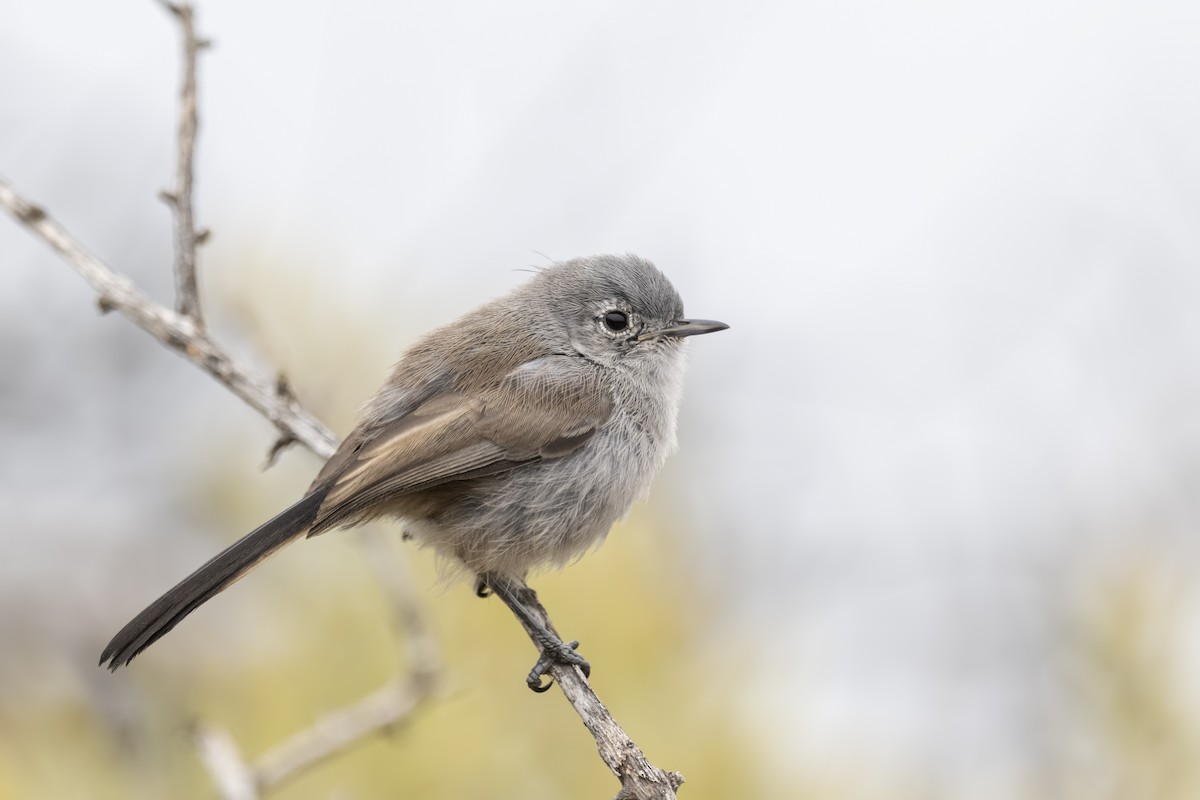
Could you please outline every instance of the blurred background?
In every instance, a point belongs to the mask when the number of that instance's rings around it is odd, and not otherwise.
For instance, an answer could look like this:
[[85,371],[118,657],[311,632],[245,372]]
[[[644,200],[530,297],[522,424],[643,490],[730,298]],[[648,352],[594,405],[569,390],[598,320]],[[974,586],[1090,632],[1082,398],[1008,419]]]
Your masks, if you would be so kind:
[[[301,400],[343,435],[396,356],[422,332],[516,286],[526,269],[580,254],[636,251],[673,278],[692,315],[729,321],[732,331],[693,342],[677,453],[649,496],[594,556],[533,580],[563,633],[583,640],[598,691],[654,763],[688,776],[681,798],[859,798],[863,800],[1200,797],[1200,224],[1200,5],[1186,2],[844,3],[331,3],[205,0],[198,25],[216,44],[201,60],[198,221],[215,232],[201,259],[202,293],[216,339],[260,370],[284,369]],[[100,648],[123,622],[201,561],[299,496],[320,463],[297,447],[263,473],[274,430],[224,389],[117,316],[98,316],[91,290],[46,248],[9,219],[0,220],[0,504],[0,798],[209,798],[215,793],[187,738],[195,718],[228,729],[248,756],[385,681],[405,655],[357,534],[331,535],[285,551],[115,676],[95,668]],[[155,192],[172,184],[179,61],[177,27],[156,3],[10,2],[0,16],[0,172],[109,263],[170,305],[171,218]],[[393,736],[374,739],[285,785],[273,798],[610,797],[616,787],[568,705],[523,686],[533,649],[500,604],[439,583],[430,555],[410,548],[414,579],[446,661],[446,693]]]

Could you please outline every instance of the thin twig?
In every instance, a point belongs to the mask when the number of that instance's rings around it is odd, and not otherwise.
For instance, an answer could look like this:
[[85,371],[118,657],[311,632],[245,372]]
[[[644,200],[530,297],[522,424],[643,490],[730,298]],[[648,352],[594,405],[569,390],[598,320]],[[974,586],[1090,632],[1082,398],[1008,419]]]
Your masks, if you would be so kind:
[[396,679],[350,706],[327,715],[308,728],[295,734],[259,757],[253,767],[258,787],[263,790],[273,788],[345,749],[354,743],[374,735],[392,733],[407,723],[418,708],[433,695],[441,669],[439,651],[415,592],[406,559],[397,547],[396,538],[370,529],[363,543],[371,550],[369,559],[386,593],[407,653],[408,675],[403,679]]
[[[179,178],[176,193],[168,197],[175,214],[177,229],[175,270],[179,294],[179,311],[174,312],[154,302],[125,277],[118,274],[91,254],[40,207],[25,199],[0,178],[0,206],[59,253],[96,290],[102,311],[118,310],[145,331],[203,368],[278,426],[281,435],[271,451],[270,460],[289,442],[301,441],[321,457],[328,458],[337,446],[334,435],[300,406],[282,373],[272,382],[262,381],[237,364],[210,339],[201,326],[195,279],[195,248],[205,234],[195,234],[191,222],[191,159],[194,148],[194,76],[188,76],[182,94]],[[330,714],[268,751],[253,765],[246,764],[230,735],[210,725],[196,724],[193,741],[224,800],[257,800],[260,794],[371,735],[400,728],[419,705],[432,695],[440,665],[437,648],[409,584],[399,553],[392,552],[393,571],[380,574],[402,629],[413,636],[408,643],[411,666],[407,679],[392,679],[382,688],[347,707]],[[163,3],[184,25],[185,70],[193,68],[197,44],[190,7]]]
[[222,800],[258,800],[259,795],[254,774],[244,762],[233,739],[223,731],[197,723],[192,730],[192,739],[201,759],[212,777]]
[[392,733],[407,723],[430,693],[419,688],[415,680],[396,678],[381,688],[346,707],[326,715],[307,728],[296,733],[264,754],[256,761],[253,769],[261,790],[272,789],[303,772],[371,736]]
[[353,703],[328,714],[274,746],[250,764],[241,758],[232,739],[224,732],[209,726],[196,725],[195,744],[224,800],[258,800],[264,794],[369,737],[394,733],[409,722],[417,710],[434,695],[441,666],[438,649],[414,591],[406,560],[395,544],[395,538],[370,530],[365,541],[371,552],[371,563],[376,569],[403,638],[408,656],[408,676],[389,680],[383,687]]
[[179,21],[183,42],[183,77],[180,93],[176,179],[173,190],[159,194],[172,209],[175,222],[175,249],[176,309],[179,314],[192,319],[198,332],[205,328],[198,291],[196,265],[198,245],[207,238],[207,232],[198,232],[195,227],[193,205],[194,157],[198,126],[198,112],[196,78],[197,55],[210,43],[197,36],[195,26],[195,11],[191,3],[174,3],[158,0]]
[[[681,773],[665,771],[651,764],[643,753],[613,718],[605,705],[601,702],[577,666],[554,663],[550,668],[550,673],[595,740],[600,756],[621,782],[621,790],[614,800],[675,800],[677,789],[685,781]],[[546,610],[529,587],[522,583],[515,586],[525,606],[539,616],[548,630],[557,634]],[[519,614],[515,615],[538,648],[536,632],[526,625]]]
[[[195,55],[204,44],[195,37],[192,6],[163,3],[183,26],[185,76],[181,99],[178,172],[175,192],[165,196],[173,209],[176,225],[176,254],[177,312],[156,303],[130,281],[92,255],[40,207],[23,198],[6,182],[0,178],[0,206],[54,249],[95,289],[102,311],[119,311],[148,333],[201,367],[274,423],[281,433],[269,456],[271,461],[285,445],[298,440],[325,459],[337,448],[334,435],[300,406],[282,373],[272,382],[261,380],[240,366],[212,341],[203,328],[197,291],[195,249],[205,235],[194,231],[192,213],[192,164],[196,130]],[[192,739],[224,800],[256,800],[264,792],[371,735],[398,729],[433,692],[440,667],[438,651],[407,579],[402,558],[392,551],[392,570],[380,574],[401,628],[412,637],[408,644],[411,667],[406,679],[393,679],[380,689],[345,708],[329,714],[264,754],[254,765],[246,764],[231,736],[215,727],[197,723]]]
[[22,197],[4,180],[0,178],[0,205],[18,221],[58,252],[95,290],[101,310],[116,310],[165,345],[176,351],[208,373],[268,419],[283,434],[289,435],[322,458],[328,458],[336,448],[337,438],[319,421],[290,396],[282,397],[275,390],[275,382],[257,377],[229,356],[202,331],[198,330],[192,319],[174,312],[154,302],[127,277],[118,274],[89,252],[41,208]]

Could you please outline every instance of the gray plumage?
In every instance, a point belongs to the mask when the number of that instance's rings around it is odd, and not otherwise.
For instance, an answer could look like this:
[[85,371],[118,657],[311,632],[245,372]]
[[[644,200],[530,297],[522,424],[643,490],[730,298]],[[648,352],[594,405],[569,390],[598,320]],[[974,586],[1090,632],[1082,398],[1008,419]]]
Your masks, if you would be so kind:
[[534,566],[561,565],[600,541],[645,490],[675,445],[675,419],[681,393],[685,336],[723,329],[722,323],[683,319],[683,303],[666,277],[650,263],[631,255],[576,259],[544,269],[516,290],[423,337],[398,362],[385,384],[365,406],[362,421],[320,471],[304,498],[215,557],[140,614],[115,637],[100,658],[113,669],[127,663],[201,604],[290,540],[383,517],[400,518],[407,534],[473,573],[521,578]]

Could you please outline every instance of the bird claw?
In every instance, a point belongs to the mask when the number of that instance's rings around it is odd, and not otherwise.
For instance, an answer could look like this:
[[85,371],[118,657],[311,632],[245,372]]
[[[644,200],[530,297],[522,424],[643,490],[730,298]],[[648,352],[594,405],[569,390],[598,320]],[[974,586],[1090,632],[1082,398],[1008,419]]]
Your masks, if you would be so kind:
[[549,663],[539,659],[538,663],[530,673],[526,680],[528,686],[534,693],[543,693],[549,690],[553,684],[553,679],[546,675],[547,680],[543,683],[542,679],[549,667]]
[[[553,684],[553,680],[549,674],[550,668],[556,663],[578,667],[586,678],[590,677],[590,663],[576,651],[580,644],[577,639],[567,643],[557,642],[544,649],[537,662],[527,677],[526,682],[530,689],[535,692],[540,693],[547,691]],[[543,683],[543,677],[548,679]]]

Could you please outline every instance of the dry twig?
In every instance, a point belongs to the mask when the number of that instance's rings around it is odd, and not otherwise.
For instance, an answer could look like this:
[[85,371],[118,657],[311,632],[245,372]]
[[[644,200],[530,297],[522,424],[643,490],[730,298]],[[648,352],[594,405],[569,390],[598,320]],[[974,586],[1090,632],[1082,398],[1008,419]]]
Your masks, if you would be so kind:
[[348,706],[329,713],[271,748],[250,764],[242,759],[227,733],[211,726],[197,725],[194,732],[196,745],[224,800],[258,800],[265,793],[371,736],[393,733],[407,723],[418,708],[435,690],[441,667],[438,650],[414,592],[406,561],[394,538],[369,530],[365,544],[370,552],[370,563],[375,567],[386,593],[407,653],[407,676],[395,678],[379,689]]
[[336,448],[336,436],[291,396],[279,396],[273,380],[265,380],[235,361],[196,326],[193,320],[160,305],[151,299],[128,278],[118,274],[87,250],[41,208],[22,197],[4,180],[0,179],[0,206],[28,229],[58,252],[96,291],[100,308],[104,311],[118,311],[163,344],[175,350],[212,376],[274,424],[282,434],[289,435],[323,458],[328,458]]
[[261,789],[272,788],[362,739],[378,733],[392,733],[405,724],[417,708],[435,689],[441,666],[439,651],[413,588],[412,578],[396,537],[369,530],[363,543],[369,552],[369,561],[388,597],[400,638],[404,643],[407,656],[407,677],[394,679],[383,687],[346,708],[327,715],[311,726],[275,746],[257,759],[252,770]]
[[[0,206],[54,250],[94,288],[101,311],[118,311],[147,333],[200,367],[272,422],[281,433],[269,456],[271,460],[290,442],[300,442],[320,457],[327,458],[336,450],[337,438],[298,402],[283,375],[271,380],[262,379],[235,361],[209,337],[202,324],[196,276],[196,250],[207,234],[195,231],[192,213],[192,179],[196,129],[195,60],[206,42],[195,34],[193,6],[162,3],[183,26],[184,71],[179,132],[176,190],[163,195],[172,209],[176,225],[175,277],[178,292],[176,312],[155,302],[126,277],[119,274],[91,253],[41,208],[20,195],[10,184],[0,178]],[[263,756],[254,766],[246,765],[229,735],[206,724],[196,724],[193,736],[199,754],[224,800],[257,800],[261,792],[375,733],[397,729],[432,692],[440,666],[436,647],[424,624],[424,617],[410,590],[397,590],[404,569],[393,552],[393,571],[386,584],[396,612],[416,638],[408,648],[421,654],[406,679],[396,679],[353,705],[326,716],[311,728],[297,733]]]
[[176,182],[173,191],[160,193],[160,197],[171,206],[175,220],[175,245],[176,309],[179,314],[192,319],[197,329],[203,332],[204,326],[197,283],[196,262],[198,246],[207,239],[207,231],[198,232],[195,227],[193,208],[194,155],[198,126],[196,67],[199,51],[209,46],[209,42],[197,37],[194,20],[194,7],[189,3],[177,4],[162,0],[158,1],[178,20],[183,38],[183,79],[180,94],[180,115],[177,140],[178,144]]
[[193,728],[191,735],[194,745],[202,762],[208,770],[222,800],[258,800],[259,794],[254,774],[245,764],[233,739],[225,732],[197,723]]
[[[675,800],[677,790],[685,780],[679,772],[665,771],[651,764],[643,753],[613,718],[607,708],[597,696],[578,667],[554,662],[549,671],[595,740],[600,756],[621,782],[621,790],[614,800]],[[557,635],[546,610],[529,587],[522,583],[517,589],[525,606],[539,616],[546,628]],[[535,632],[522,622],[523,626],[536,644]]]

